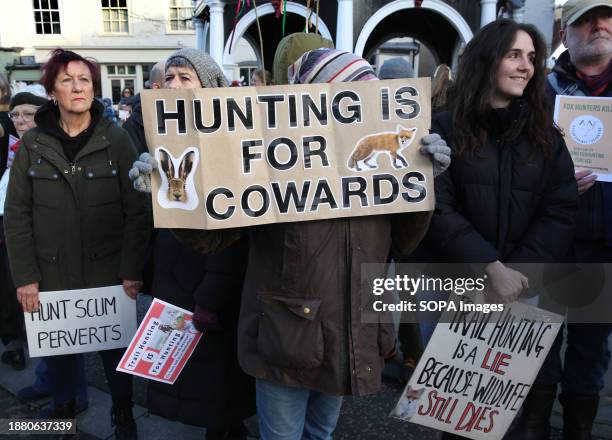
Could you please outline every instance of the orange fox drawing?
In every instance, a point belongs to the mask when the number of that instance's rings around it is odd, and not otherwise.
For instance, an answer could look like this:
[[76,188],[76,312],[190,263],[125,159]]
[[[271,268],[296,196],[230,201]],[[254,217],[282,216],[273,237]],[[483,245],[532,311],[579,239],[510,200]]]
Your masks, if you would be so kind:
[[[351,155],[348,161],[348,167],[353,170],[358,171],[362,170],[359,165],[361,161],[371,169],[377,168],[377,163],[373,164],[369,161],[374,158],[380,153],[385,153],[390,156],[392,163],[395,168],[403,168],[408,166],[408,163],[400,152],[412,143],[418,128],[411,128],[407,129],[398,124],[396,132],[385,132],[369,135],[363,138],[358,142]],[[398,159],[401,164],[397,164]]]

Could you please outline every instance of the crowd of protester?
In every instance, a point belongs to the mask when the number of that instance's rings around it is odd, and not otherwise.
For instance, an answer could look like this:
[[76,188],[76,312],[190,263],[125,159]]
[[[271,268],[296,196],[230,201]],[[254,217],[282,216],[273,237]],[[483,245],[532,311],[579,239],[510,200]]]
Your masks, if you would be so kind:
[[[550,73],[545,69],[547,47],[534,26],[501,18],[482,28],[466,46],[455,73],[441,65],[434,74],[432,132],[422,138],[421,152],[432,159],[436,202],[435,211],[344,218],[219,230],[153,229],[149,196],[151,175],[158,166],[146,143],[140,96],[124,89],[121,105],[130,105],[131,116],[120,129],[94,95],[101,77],[97,63],[76,53],[57,48],[43,67],[42,87],[27,88],[11,96],[8,84],[0,75],[0,159],[9,176],[0,240],[2,362],[22,370],[26,364],[23,313],[37,309],[39,292],[89,288],[121,284],[130,299],[143,292],[193,312],[195,326],[208,334],[174,384],[150,382],[147,395],[148,411],[187,424],[206,427],[206,439],[246,439],[245,419],[256,413],[263,440],[331,439],[345,395],[361,396],[378,392],[386,359],[395,356],[397,333],[392,324],[364,324],[359,316],[361,263],[390,261],[482,263],[489,278],[488,301],[503,303],[515,302],[529,285],[528,275],[511,267],[513,263],[608,262],[612,260],[612,184],[598,181],[589,171],[576,172],[561,132],[553,123],[552,110],[556,94],[610,97],[612,64],[612,1],[569,0],[563,8],[561,37],[567,49]],[[589,440],[610,356],[608,340],[612,324],[568,324],[564,363],[560,356],[564,331],[560,332],[524,404],[511,436],[518,439],[549,439],[551,410],[560,384],[565,440]],[[366,59],[335,49],[318,35],[294,33],[281,41],[273,65],[274,85],[412,78],[412,66],[400,57],[387,60],[376,73]],[[87,406],[82,354],[44,357],[37,369],[36,382],[20,393],[25,401],[49,394],[53,400],[43,417],[70,418]],[[180,49],[151,70],[150,88],[183,89],[229,87],[222,70],[210,56],[194,49]],[[111,416],[118,439],[137,439],[137,427],[132,414],[132,376],[115,371],[123,349],[100,351],[112,398]],[[432,334],[433,326],[401,324],[398,337],[408,377]],[[259,87],[271,84],[272,76],[267,70],[257,70],[250,81]]]

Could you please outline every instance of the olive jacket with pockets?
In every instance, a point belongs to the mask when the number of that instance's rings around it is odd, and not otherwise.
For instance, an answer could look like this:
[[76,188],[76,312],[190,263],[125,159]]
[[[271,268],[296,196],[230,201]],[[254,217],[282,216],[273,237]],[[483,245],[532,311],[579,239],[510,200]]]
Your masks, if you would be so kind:
[[121,284],[121,280],[141,280],[150,227],[150,219],[146,208],[147,198],[134,190],[128,176],[128,171],[137,156],[127,132],[101,117],[96,124],[90,137],[71,164],[65,155],[61,140],[51,136],[40,126],[30,130],[25,134],[11,170],[9,187],[5,207],[5,230],[11,268],[16,287],[38,282],[40,291],[47,291],[89,288]]
[[[173,230],[183,243],[202,252],[216,251],[227,246],[240,236],[240,231],[247,233],[250,239],[250,250],[240,312],[238,342],[238,358],[243,370],[254,377],[293,387],[310,389],[333,395],[364,395],[376,392],[380,387],[384,358],[391,354],[395,346],[395,332],[391,321],[377,317],[380,322],[364,323],[361,312],[372,304],[365,304],[361,291],[363,263],[386,263],[392,250],[396,253],[410,253],[426,233],[432,211],[423,211],[403,214],[370,216],[257,226],[241,229],[229,229],[213,231]],[[377,269],[380,276],[386,276],[381,264]]]

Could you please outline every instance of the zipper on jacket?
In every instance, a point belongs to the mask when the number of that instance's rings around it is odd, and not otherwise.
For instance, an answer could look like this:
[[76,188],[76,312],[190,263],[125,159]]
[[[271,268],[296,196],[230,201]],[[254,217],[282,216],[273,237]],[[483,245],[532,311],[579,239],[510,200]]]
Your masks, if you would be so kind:
[[349,381],[351,392],[354,392],[353,387],[353,383],[356,382],[356,365],[352,332],[352,304],[351,281],[351,277],[352,269],[351,265],[352,257],[351,259],[350,230],[350,219],[346,219],[346,223],[345,234],[346,234],[345,255],[346,273],[345,271],[346,281],[347,305],[347,311],[348,351],[349,349],[348,359],[350,383]]
[[70,163],[71,170],[71,174],[74,175],[75,175],[76,171],[76,163],[72,162],[74,163]]

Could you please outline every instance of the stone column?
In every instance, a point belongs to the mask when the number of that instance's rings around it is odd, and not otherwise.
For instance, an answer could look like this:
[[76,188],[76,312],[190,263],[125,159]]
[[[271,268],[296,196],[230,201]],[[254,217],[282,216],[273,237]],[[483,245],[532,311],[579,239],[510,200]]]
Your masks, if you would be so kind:
[[203,21],[199,18],[193,18],[193,19],[195,31],[196,33],[196,49],[203,51],[205,46],[205,40],[206,36],[204,30],[204,25]]
[[516,9],[513,12],[513,20],[514,20],[519,23],[523,23],[524,21],[525,8],[523,5],[523,7]]
[[354,48],[353,46],[354,42],[353,35],[353,0],[338,0],[337,26],[335,46],[337,49],[352,52]]
[[496,18],[496,14],[497,0],[481,0],[481,19],[480,26],[483,27],[487,24],[495,20]]
[[223,56],[225,43],[224,22],[223,16],[225,4],[225,1],[217,0],[207,0],[206,4],[210,7],[210,27],[209,31],[210,35],[210,56],[221,66],[223,66]]

